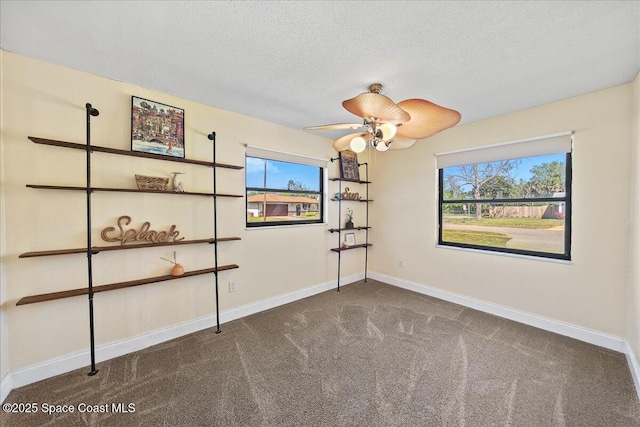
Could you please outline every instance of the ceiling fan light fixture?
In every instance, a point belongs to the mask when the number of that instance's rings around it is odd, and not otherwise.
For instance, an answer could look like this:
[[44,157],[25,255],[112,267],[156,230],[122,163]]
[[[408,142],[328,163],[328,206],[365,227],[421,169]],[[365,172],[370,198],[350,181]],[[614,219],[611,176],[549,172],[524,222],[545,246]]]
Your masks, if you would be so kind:
[[376,146],[376,150],[382,152],[387,151],[389,148],[389,144],[390,146],[391,142],[388,143],[384,141],[380,141]]
[[360,136],[357,136],[351,140],[350,145],[351,150],[355,152],[356,153],[360,153],[364,151],[367,145],[367,143],[365,139]]
[[397,131],[397,127],[394,125],[390,123],[383,123],[379,128],[379,129],[382,133],[382,139],[386,141],[391,139],[395,136]]

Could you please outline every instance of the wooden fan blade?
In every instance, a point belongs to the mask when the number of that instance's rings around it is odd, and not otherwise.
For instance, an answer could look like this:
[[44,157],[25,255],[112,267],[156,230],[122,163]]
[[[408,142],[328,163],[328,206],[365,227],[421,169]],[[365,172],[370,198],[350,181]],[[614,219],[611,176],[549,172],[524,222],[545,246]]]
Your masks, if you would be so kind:
[[342,151],[350,149],[350,143],[353,138],[360,136],[364,138],[368,142],[371,136],[368,132],[364,133],[354,133],[346,135],[336,140],[332,144],[333,148],[337,151]]
[[416,144],[416,140],[414,139],[401,138],[395,137],[397,138],[394,138],[389,146],[389,149],[399,150],[403,149],[407,149],[410,148]]
[[405,123],[411,119],[411,115],[397,105],[389,98],[383,95],[376,93],[363,93],[355,97],[344,101],[341,105],[348,111],[366,120],[377,119],[381,122],[394,124]]
[[316,126],[306,127],[302,129],[309,130],[338,130],[355,129],[359,129],[365,125],[361,123],[339,123],[337,124],[331,124]]
[[409,139],[421,139],[426,138],[455,125],[461,120],[461,114],[457,111],[446,108],[422,99],[407,99],[397,105],[410,114],[411,120],[404,123],[398,128],[397,135]]

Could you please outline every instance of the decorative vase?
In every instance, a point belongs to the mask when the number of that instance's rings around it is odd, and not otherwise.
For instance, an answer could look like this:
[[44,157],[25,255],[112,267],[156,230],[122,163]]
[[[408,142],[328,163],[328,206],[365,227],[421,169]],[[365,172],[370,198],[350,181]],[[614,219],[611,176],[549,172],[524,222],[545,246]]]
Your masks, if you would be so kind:
[[354,225],[351,219],[346,222],[345,227],[347,229],[353,229],[354,227]]
[[173,268],[172,267],[171,275],[174,276],[180,276],[184,274],[184,269],[182,265],[180,264],[175,264]]
[[171,175],[173,175],[172,180],[172,187],[174,192],[184,192],[184,185],[182,182],[178,182],[176,177],[180,174],[185,174],[181,172],[171,172]]

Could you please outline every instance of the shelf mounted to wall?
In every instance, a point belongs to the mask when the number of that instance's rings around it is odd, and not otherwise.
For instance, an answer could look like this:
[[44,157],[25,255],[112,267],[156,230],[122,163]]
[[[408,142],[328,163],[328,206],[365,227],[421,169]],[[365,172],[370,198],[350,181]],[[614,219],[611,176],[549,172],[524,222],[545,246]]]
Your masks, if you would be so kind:
[[[111,154],[128,156],[145,158],[165,161],[176,162],[212,167],[225,168],[239,170],[243,169],[243,166],[225,164],[200,160],[184,158],[166,156],[149,153],[130,151],[93,145],[90,147],[91,151]],[[80,149],[85,150],[86,148],[84,144],[49,139],[37,137],[29,136],[28,139],[37,144],[55,146],[73,149]]]
[[[239,268],[238,265],[232,264],[230,265],[220,266],[216,268],[212,268],[190,271],[185,272],[183,275],[179,276],[166,275],[146,278],[131,281],[114,283],[96,286],[93,287],[93,294],[103,292],[133,287],[148,284],[161,282],[165,281],[181,279],[198,275],[213,273],[215,274],[219,271],[224,271]],[[42,302],[88,294],[88,288],[79,288],[70,290],[29,296],[21,298],[16,304],[17,306]]]
[[[89,189],[92,192],[98,191],[99,192],[122,192],[145,193],[175,195],[197,196],[216,197],[214,196],[222,197],[239,198],[243,197],[242,195],[228,194],[220,194],[200,192],[178,192],[163,190],[152,190],[146,189],[142,190],[138,189],[118,188],[98,187],[93,187]],[[66,186],[43,185],[29,184],[25,186],[27,187],[36,189],[57,190],[86,191],[86,187]]]
[[[217,242],[240,240],[240,237],[227,237],[215,239],[214,238],[206,239],[186,240],[158,243],[149,243],[112,246],[92,246],[91,249],[92,254],[97,254],[102,252],[122,250],[147,248],[165,246],[184,245],[204,243],[214,244],[217,240]],[[64,249],[41,251],[27,252],[19,255],[19,258],[24,258],[49,256],[75,254],[88,252],[86,248],[73,248],[71,249]]]
[[[369,224],[369,203],[373,201],[369,197],[369,185],[370,183],[368,173],[368,163],[357,163],[357,167],[365,166],[366,180],[338,178],[330,178],[331,181],[337,181],[339,184],[339,194],[342,195],[342,183],[345,182],[365,185],[366,194],[364,199],[345,199],[342,197],[332,198],[329,200],[338,202],[338,228],[331,228],[327,231],[331,233],[338,233],[338,247],[330,249],[338,254],[337,279],[337,291],[340,292],[341,260],[341,253],[346,250],[361,249],[365,249],[364,272],[364,281],[366,284],[368,269],[368,248],[372,246],[369,242],[368,235],[370,227]],[[365,204],[365,210],[366,214],[364,226],[357,226],[350,228],[342,227],[342,201],[347,202],[359,202]],[[342,245],[342,231],[365,230],[365,243],[344,247]],[[342,160],[339,155],[337,158],[330,158],[331,162],[338,161],[340,170],[342,171]]]
[[[216,333],[220,333],[218,278],[218,272],[239,268],[237,264],[218,265],[218,243],[241,239],[238,237],[218,237],[217,214],[217,197],[239,198],[243,195],[225,194],[217,194],[217,168],[241,170],[244,166],[217,163],[215,132],[207,136],[212,142],[213,160],[209,161],[164,156],[91,145],[91,118],[99,115],[98,110],[86,103],[86,143],[82,144],[29,136],[32,143],[86,151],[86,186],[26,185],[30,188],[45,190],[59,190],[82,191],[86,193],[87,221],[87,242],[86,247],[48,250],[22,253],[18,258],[26,258],[86,253],[88,269],[87,274],[87,288],[82,288],[23,297],[17,302],[17,306],[83,295],[87,295],[89,303],[89,319],[91,366],[89,376],[95,375],[98,371],[95,365],[95,335],[93,302],[95,293],[97,293],[213,273],[215,277],[215,300],[217,323]],[[93,246],[91,236],[92,225],[91,220],[91,197],[94,192],[121,192],[166,194],[186,196],[198,196],[213,197],[214,207],[214,238],[187,240],[175,242],[144,243],[121,246]],[[213,192],[180,192],[153,190],[144,190],[124,188],[91,187],[91,159],[94,152],[145,158],[211,167],[213,171]],[[164,246],[200,244],[201,243],[213,244],[214,248],[214,267],[186,272],[179,276],[166,275],[95,286],[93,282],[93,257],[99,253],[120,250],[139,249]]]

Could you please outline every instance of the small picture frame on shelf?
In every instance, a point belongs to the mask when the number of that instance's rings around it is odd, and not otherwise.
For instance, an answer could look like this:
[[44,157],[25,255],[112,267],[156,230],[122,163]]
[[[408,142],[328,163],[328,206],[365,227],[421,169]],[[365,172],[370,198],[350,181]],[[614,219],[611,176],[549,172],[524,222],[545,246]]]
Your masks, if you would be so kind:
[[355,246],[356,244],[355,233],[346,233],[345,236],[345,246],[348,247]]
[[184,110],[179,108],[137,97],[132,95],[131,126],[131,150],[133,151],[165,156],[185,158],[184,126]]
[[360,181],[359,173],[359,169],[357,155],[354,151],[345,150],[340,152],[340,178],[345,180]]

